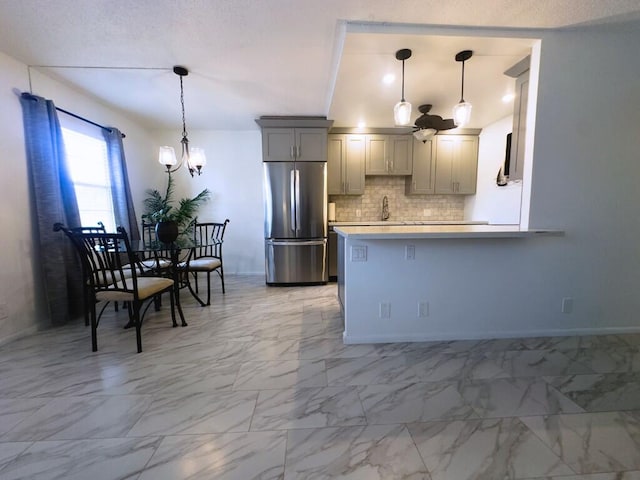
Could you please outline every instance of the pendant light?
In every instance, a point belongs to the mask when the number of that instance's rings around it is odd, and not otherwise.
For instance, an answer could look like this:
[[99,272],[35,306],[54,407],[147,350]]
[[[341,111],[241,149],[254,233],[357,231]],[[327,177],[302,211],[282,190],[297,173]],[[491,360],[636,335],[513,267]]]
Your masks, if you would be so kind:
[[464,100],[464,62],[472,57],[473,52],[470,50],[465,50],[456,54],[455,59],[458,62],[462,62],[462,72],[461,95],[460,101],[453,109],[453,119],[457,127],[461,127],[467,124],[470,121],[472,105]]
[[[169,146],[161,146],[159,153],[159,163],[165,165],[168,173],[172,173],[178,170],[185,163],[192,177],[196,171],[199,176],[203,168],[206,164],[206,157],[203,149],[196,147],[190,147],[186,128],[183,85],[183,77],[188,75],[188,70],[181,66],[173,66],[173,72],[180,77],[180,96],[182,116],[182,124],[183,128],[181,141],[182,149],[182,155],[179,165],[177,161],[174,148]],[[176,164],[178,166],[173,168]]]
[[402,89],[401,100],[394,106],[394,118],[396,126],[405,126],[410,124],[411,120],[411,111],[412,107],[410,103],[405,101],[404,94],[404,61],[411,57],[412,51],[409,49],[402,49],[397,51],[395,55],[397,60],[402,60]]

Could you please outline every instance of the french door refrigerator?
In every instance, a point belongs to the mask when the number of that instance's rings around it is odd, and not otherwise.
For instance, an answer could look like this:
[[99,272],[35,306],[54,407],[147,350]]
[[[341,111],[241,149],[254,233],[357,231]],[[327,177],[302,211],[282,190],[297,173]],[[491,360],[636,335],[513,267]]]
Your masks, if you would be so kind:
[[266,283],[270,285],[290,285],[320,284],[328,282],[327,255],[327,195],[326,162],[306,161],[284,161],[282,162],[264,162],[265,226],[265,257]]

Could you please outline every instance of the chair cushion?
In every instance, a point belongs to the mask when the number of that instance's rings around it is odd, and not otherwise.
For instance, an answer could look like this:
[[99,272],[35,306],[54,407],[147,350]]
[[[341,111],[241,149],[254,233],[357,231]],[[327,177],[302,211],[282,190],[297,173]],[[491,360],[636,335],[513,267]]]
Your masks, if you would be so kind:
[[[189,261],[189,270],[194,271],[210,271],[214,270],[222,265],[222,263],[219,259],[208,257],[204,257]],[[182,262],[179,266],[179,268],[185,268],[187,263]]]
[[[137,281],[138,291],[138,298],[141,300],[148,298],[172,286],[174,282],[172,279],[157,277],[138,277]],[[129,292],[110,290],[106,289],[96,293],[96,299],[104,301],[132,301],[134,298],[133,292]]]

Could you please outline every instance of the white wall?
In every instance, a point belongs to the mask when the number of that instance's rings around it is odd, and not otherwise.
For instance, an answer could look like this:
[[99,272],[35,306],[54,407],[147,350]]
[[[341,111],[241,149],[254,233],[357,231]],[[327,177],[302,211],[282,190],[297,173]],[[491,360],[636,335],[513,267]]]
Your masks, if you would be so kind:
[[[202,221],[222,221],[226,218],[231,219],[225,233],[225,240],[223,253],[225,273],[256,274],[264,274],[263,188],[262,183],[262,151],[260,130],[248,131],[189,131],[190,145],[203,147],[207,156],[207,164],[201,176],[192,178],[184,167],[173,174],[176,184],[176,198],[192,197],[207,187],[212,193],[212,199],[199,211],[198,218]],[[176,130],[154,132],[157,145],[171,145],[179,152],[180,131]],[[166,184],[166,174],[154,183],[146,182],[145,189],[151,187],[163,191]]]
[[32,231],[26,161],[21,107],[18,98],[12,89],[28,90],[27,67],[0,52],[0,126],[0,143],[2,150],[0,161],[0,227],[0,307],[0,341],[33,331],[42,323],[43,311],[41,302],[36,300],[41,297],[41,291],[37,290],[34,271]]
[[[49,326],[44,305],[44,295],[40,281],[40,266],[38,258],[30,210],[29,187],[23,130],[22,111],[18,97],[12,90],[29,91],[29,79],[27,66],[0,52],[0,126],[0,144],[2,148],[0,159],[0,223],[4,227],[0,228],[0,343]],[[114,125],[126,134],[125,144],[130,177],[135,178],[150,177],[147,162],[155,152],[155,146],[147,132],[124,116],[61,83],[32,70],[32,81],[33,93],[53,100],[56,105],[105,125]],[[132,188],[134,197],[139,204],[142,198],[143,191],[134,184]]]
[[512,131],[512,116],[508,116],[482,129],[479,142],[477,182],[476,194],[465,198],[465,220],[482,221],[487,221],[492,224],[520,224],[520,212],[522,184],[512,182],[502,187],[497,186],[496,181],[497,174],[505,159],[506,135]]

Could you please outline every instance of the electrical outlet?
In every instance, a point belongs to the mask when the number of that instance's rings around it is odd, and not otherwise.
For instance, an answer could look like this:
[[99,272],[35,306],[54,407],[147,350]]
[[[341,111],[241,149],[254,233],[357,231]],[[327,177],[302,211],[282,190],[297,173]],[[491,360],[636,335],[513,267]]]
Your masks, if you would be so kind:
[[351,262],[367,262],[367,246],[359,245],[355,245],[351,247]]
[[381,302],[379,305],[379,318],[387,319],[390,318],[390,303],[385,302]]
[[573,305],[574,301],[573,298],[569,297],[564,297],[562,300],[562,305],[561,309],[562,313],[567,314],[569,314],[573,312]]
[[418,305],[418,317],[420,318],[424,318],[429,316],[429,303],[427,302],[419,302]]
[[413,245],[407,245],[405,249],[405,256],[406,260],[414,260],[415,258],[415,246]]
[[0,319],[4,319],[8,318],[8,307],[6,302],[0,302]]
[[425,217],[429,215],[430,211],[429,213],[429,209],[423,209],[423,216],[425,216]]
[[360,209],[356,209],[356,217],[360,218],[361,216],[361,211]]

